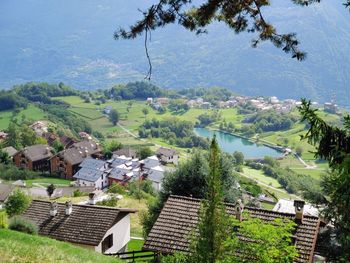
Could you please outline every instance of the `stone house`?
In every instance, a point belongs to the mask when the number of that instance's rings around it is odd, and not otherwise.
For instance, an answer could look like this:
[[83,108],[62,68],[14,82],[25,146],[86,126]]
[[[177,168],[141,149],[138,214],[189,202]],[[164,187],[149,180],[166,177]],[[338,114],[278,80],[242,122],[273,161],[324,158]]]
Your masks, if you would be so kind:
[[161,162],[165,164],[172,163],[176,165],[178,164],[179,155],[178,154],[176,150],[163,147],[160,147],[156,152],[157,157]]

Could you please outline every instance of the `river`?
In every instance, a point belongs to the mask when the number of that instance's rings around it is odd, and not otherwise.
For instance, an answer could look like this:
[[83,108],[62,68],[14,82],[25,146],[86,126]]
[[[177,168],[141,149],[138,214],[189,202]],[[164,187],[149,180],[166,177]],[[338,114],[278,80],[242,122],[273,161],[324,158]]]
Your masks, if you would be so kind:
[[266,146],[250,142],[246,139],[226,133],[220,131],[216,131],[210,130],[206,128],[195,128],[194,131],[198,136],[209,138],[212,138],[214,134],[216,134],[217,140],[222,150],[229,153],[232,153],[236,151],[243,152],[245,159],[262,158],[266,156],[275,157],[281,157],[282,153],[276,150]]

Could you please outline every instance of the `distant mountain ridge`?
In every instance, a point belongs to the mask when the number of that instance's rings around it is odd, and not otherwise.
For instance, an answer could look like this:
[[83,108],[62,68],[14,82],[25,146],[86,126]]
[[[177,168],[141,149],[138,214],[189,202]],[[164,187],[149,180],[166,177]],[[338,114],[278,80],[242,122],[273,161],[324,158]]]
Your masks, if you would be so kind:
[[[256,95],[277,96],[281,98],[296,98],[305,97],[323,102],[329,100],[335,94],[338,104],[347,105],[350,95],[348,91],[350,80],[350,13],[337,0],[324,0],[319,4],[303,8],[293,5],[290,0],[279,1],[275,0],[272,4],[274,8],[266,10],[267,20],[275,22],[280,32],[297,32],[303,50],[308,51],[308,59],[302,63],[294,60],[267,42],[255,49],[250,48],[250,42],[254,35],[236,35],[223,25],[215,24],[210,27],[207,35],[197,36],[174,25],[152,33],[152,39],[149,48],[154,70],[153,75],[153,82],[159,86],[174,88],[222,86],[246,95]],[[0,87],[7,88],[15,84],[31,81],[63,82],[81,89],[106,88],[118,83],[143,79],[148,69],[142,38],[131,41],[114,41],[113,32],[120,26],[128,26],[141,17],[138,8],[143,9],[156,1],[152,0],[139,1],[107,0],[94,1],[90,0],[61,1],[47,0],[2,0],[0,4]]]

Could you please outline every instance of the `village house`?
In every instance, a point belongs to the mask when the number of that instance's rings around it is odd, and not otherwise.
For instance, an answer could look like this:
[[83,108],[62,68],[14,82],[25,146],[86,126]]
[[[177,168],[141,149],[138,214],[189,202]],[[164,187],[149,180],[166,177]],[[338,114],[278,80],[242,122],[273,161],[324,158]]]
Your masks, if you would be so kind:
[[149,169],[153,167],[159,166],[160,165],[159,158],[158,160],[157,156],[153,155],[153,156],[148,157],[145,159],[140,161],[144,166],[144,168]]
[[55,173],[61,177],[61,178],[68,179],[73,179],[73,175],[78,172],[80,168],[79,166],[80,164],[83,160],[86,154],[82,152],[75,148],[70,148],[60,152],[54,156],[50,159],[51,171],[51,173]]
[[[143,249],[166,254],[178,252],[189,252],[189,248],[190,242],[188,238],[192,230],[195,229],[198,223],[198,214],[201,200],[200,199],[171,195],[167,200],[149,234],[144,244]],[[294,201],[294,213],[283,213],[263,209],[247,207],[244,208],[241,203],[233,204],[226,203],[226,209],[229,215],[234,216],[239,220],[245,220],[242,213],[244,209],[253,218],[258,218],[266,222],[270,222],[278,218],[289,219],[293,221],[297,224],[295,229],[293,241],[295,244],[298,254],[294,261],[300,263],[311,263],[313,259],[317,237],[320,225],[320,219],[314,216],[304,215],[304,201]]]
[[90,156],[94,158],[98,158],[102,157],[102,150],[98,143],[95,142],[91,140],[83,140],[83,141],[75,143],[70,147],[75,148],[80,151],[84,158]]
[[330,113],[334,114],[338,113],[339,109],[338,105],[336,104],[332,101],[333,102],[328,102],[324,103],[324,111]]
[[146,99],[146,103],[148,104],[152,104],[153,102],[153,98],[149,97]]
[[14,147],[11,146],[7,147],[6,147],[0,150],[8,154],[8,155],[12,160],[13,158],[13,157],[17,152],[17,151]]
[[105,161],[100,160],[91,158],[85,158],[81,164],[79,165],[80,169],[78,172],[74,174],[73,178],[77,180],[76,183],[79,186],[91,186],[97,189],[103,189],[109,186],[108,176],[112,169],[110,163]]
[[114,159],[116,157],[123,156],[128,157],[133,159],[137,158],[137,151],[129,147],[125,148],[124,148],[114,151],[113,154]]
[[44,135],[43,134],[48,132],[48,122],[46,121],[37,121],[28,126],[36,133],[36,135],[40,137]]
[[58,240],[68,242],[88,248],[100,253],[107,254],[121,252],[125,252],[127,243],[130,241],[130,213],[134,213],[138,211],[134,209],[104,207],[93,205],[74,205],[70,202],[66,202],[65,204],[45,201],[33,200],[28,209],[24,212],[23,217],[33,221],[38,226],[38,230],[39,235],[47,236]]
[[11,193],[14,189],[16,187],[12,185],[4,184],[0,183],[0,209],[2,209],[4,208],[4,204]]
[[162,98],[158,98],[157,97],[156,102],[162,106],[167,106],[169,103],[169,99],[164,97]]
[[145,171],[142,176],[143,179],[147,179],[151,181],[152,183],[153,188],[157,191],[160,191],[162,188],[162,178],[163,180],[165,170],[164,167],[160,166],[155,166]]
[[111,105],[106,106],[103,110],[103,113],[108,115],[113,108]]
[[203,102],[201,105],[202,108],[205,109],[210,109],[211,107],[211,103],[209,102]]
[[50,158],[54,155],[52,154],[53,150],[53,149],[47,145],[46,145],[38,144],[40,145],[35,145],[26,147],[22,150],[17,152],[13,157],[13,159],[17,167],[24,168],[35,171],[46,172],[50,172]]
[[178,154],[176,150],[163,147],[160,147],[156,152],[156,154],[157,158],[162,162],[160,163],[167,164],[172,163],[176,165],[178,164],[179,155]]
[[63,136],[59,136],[53,133],[49,132],[48,132],[43,135],[43,136],[47,141],[48,145],[53,146],[55,142],[55,141],[59,141],[62,145],[64,149],[71,147],[73,144],[77,142],[77,141],[72,138],[68,137],[64,135]]

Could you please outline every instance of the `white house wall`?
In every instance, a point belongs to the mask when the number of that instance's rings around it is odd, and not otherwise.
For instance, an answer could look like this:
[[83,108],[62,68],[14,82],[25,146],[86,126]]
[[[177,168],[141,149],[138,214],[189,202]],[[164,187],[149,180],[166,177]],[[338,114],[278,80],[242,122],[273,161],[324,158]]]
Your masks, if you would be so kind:
[[[98,189],[102,189],[108,186],[108,177],[107,175],[103,175],[103,181],[101,177],[97,180],[94,182],[92,182],[80,179],[77,180],[80,187],[81,186],[89,186],[94,187]],[[102,185],[102,181],[103,183],[103,188]]]
[[130,240],[130,216],[131,215],[127,214],[111,228],[108,230],[98,246],[94,248],[96,252],[102,253],[102,243],[105,238],[111,234],[113,234],[113,246],[105,251],[104,253],[106,254],[115,253],[119,252]]

